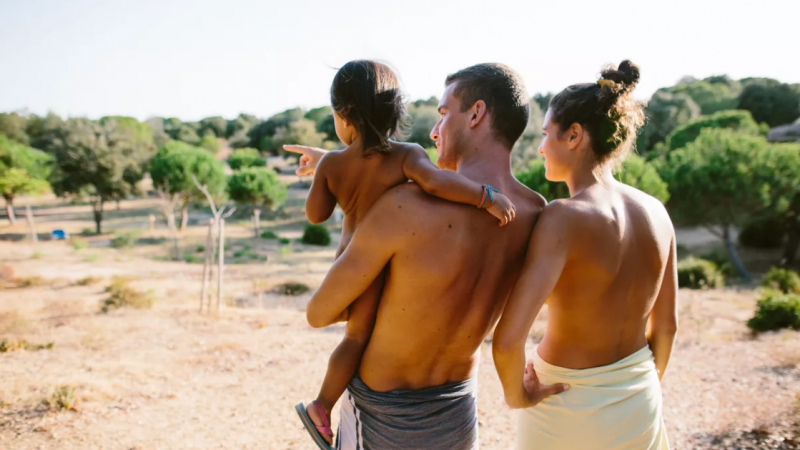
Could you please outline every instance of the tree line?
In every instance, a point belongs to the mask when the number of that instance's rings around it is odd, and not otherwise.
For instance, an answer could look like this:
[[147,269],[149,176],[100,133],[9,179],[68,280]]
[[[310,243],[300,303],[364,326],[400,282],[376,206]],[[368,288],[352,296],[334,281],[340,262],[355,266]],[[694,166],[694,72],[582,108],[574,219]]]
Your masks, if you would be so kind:
[[[139,183],[148,173],[164,204],[164,213],[172,228],[178,228],[172,211],[181,211],[180,229],[187,225],[189,205],[205,201],[192,182],[192,174],[218,200],[228,199],[252,207],[256,234],[261,208],[277,208],[285,199],[285,190],[274,172],[266,168],[265,155],[283,155],[282,145],[291,143],[332,149],[340,147],[329,106],[307,110],[292,108],[262,120],[246,113],[232,119],[210,117],[191,123],[175,118],[152,118],[142,122],[130,117],[111,116],[93,120],[85,118],[62,118],[52,113],[42,116],[0,112],[0,194],[4,197],[9,220],[14,221],[13,201],[18,196],[51,190],[60,197],[87,200],[92,204],[98,233],[101,227],[105,204],[138,194]],[[769,143],[765,137],[770,128],[795,122],[800,115],[800,84],[788,84],[766,78],[732,79],[724,75],[702,79],[684,78],[675,85],[657,90],[644,108],[648,118],[637,139],[638,154],[630,157],[618,173],[620,180],[646,191],[666,204],[677,224],[706,227],[722,239],[734,264],[743,276],[749,276],[739,259],[731,231],[740,228],[740,241],[751,246],[785,246],[783,264],[793,263],[800,243],[800,143]],[[537,150],[542,138],[541,124],[552,94],[535,94],[530,100],[531,113],[528,127],[512,151],[512,165],[519,179],[551,200],[568,195],[565,185],[547,182]],[[399,138],[431,148],[434,144],[428,135],[438,119],[437,97],[409,103],[410,124]],[[234,173],[226,178],[223,163],[215,157],[223,139],[235,150],[227,162]]]

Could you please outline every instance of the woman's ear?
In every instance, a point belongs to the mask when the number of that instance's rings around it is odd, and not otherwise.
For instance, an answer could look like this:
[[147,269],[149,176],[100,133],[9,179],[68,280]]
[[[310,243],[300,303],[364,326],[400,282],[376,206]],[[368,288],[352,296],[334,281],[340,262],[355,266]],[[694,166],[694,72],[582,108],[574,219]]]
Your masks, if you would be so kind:
[[585,130],[581,125],[577,123],[573,123],[569,128],[567,132],[567,142],[571,150],[575,149],[579,146],[583,139],[585,135]]

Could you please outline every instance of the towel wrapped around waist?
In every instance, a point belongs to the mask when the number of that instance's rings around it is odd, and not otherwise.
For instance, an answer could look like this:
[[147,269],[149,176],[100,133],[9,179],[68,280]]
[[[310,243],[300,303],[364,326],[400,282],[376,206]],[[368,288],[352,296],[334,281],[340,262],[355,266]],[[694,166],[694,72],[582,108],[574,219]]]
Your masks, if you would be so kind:
[[566,383],[570,385],[569,391],[549,397],[536,406],[520,411],[518,431],[518,449],[523,450],[569,450],[573,449],[592,450],[668,450],[669,446],[662,415],[662,393],[652,353],[649,347],[645,347],[635,353],[612,364],[600,367],[576,370],[555,366],[544,361],[537,353],[534,358],[534,367],[541,383],[545,384]]
[[351,382],[342,400],[340,424],[335,447],[340,450],[427,450],[436,449],[459,450],[478,450],[477,399],[477,378],[418,390],[398,390],[387,392],[373,392],[357,375]]

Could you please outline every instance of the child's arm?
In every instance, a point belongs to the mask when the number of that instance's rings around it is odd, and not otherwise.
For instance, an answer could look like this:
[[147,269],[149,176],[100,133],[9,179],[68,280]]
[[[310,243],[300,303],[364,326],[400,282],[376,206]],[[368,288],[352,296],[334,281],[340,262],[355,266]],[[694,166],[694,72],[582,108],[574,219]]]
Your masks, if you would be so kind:
[[[434,165],[425,151],[421,148],[415,148],[404,158],[403,167],[405,176],[414,181],[425,191],[429,194],[446,200],[476,206],[480,204],[483,198],[483,187],[460,174],[447,170],[442,170]],[[500,227],[514,220],[516,212],[514,205],[507,197],[499,193],[495,193],[493,202],[486,207],[487,211],[500,220]]]
[[317,166],[313,181],[305,205],[306,214],[309,222],[313,224],[319,224],[329,219],[335,209],[337,202],[336,198],[329,190],[326,174],[330,168],[329,154],[325,154],[320,160]]

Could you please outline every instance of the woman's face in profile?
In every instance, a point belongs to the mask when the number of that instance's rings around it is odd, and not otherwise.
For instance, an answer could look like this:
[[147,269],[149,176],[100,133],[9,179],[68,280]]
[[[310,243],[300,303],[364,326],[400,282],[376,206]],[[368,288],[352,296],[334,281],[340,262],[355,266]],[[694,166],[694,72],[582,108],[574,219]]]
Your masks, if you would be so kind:
[[551,120],[551,110],[548,110],[545,116],[542,129],[544,136],[538,151],[545,159],[546,178],[551,181],[565,181],[568,170],[570,158],[570,150],[567,139],[566,133],[562,133],[559,125]]

